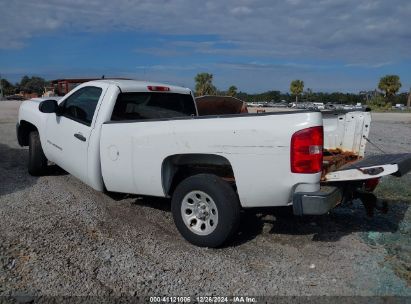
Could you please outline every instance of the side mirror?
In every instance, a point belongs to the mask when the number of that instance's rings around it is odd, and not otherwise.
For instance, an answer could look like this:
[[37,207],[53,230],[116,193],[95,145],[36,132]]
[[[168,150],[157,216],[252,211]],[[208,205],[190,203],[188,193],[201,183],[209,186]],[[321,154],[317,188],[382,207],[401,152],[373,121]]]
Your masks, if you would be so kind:
[[40,112],[45,113],[57,113],[58,111],[58,105],[56,100],[44,100],[39,104],[39,108]]

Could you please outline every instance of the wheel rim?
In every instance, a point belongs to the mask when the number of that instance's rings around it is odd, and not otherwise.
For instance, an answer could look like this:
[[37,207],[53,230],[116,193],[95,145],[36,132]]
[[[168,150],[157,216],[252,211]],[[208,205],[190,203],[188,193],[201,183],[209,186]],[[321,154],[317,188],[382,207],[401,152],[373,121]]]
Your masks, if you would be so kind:
[[209,195],[202,191],[195,190],[190,192],[183,198],[181,206],[181,212],[182,218],[185,224],[190,231],[196,234],[201,235],[207,235],[213,232],[217,226],[218,222],[218,210],[216,205],[213,199]]

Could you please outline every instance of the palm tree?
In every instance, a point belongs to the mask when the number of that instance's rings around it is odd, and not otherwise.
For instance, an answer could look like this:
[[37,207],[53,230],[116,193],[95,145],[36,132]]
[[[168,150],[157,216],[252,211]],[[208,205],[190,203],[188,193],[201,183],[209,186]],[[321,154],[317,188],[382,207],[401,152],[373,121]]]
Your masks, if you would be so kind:
[[235,97],[237,94],[237,87],[233,85],[231,86],[230,86],[227,92],[227,95],[233,97]]
[[212,82],[213,80],[213,75],[208,73],[200,73],[196,75],[195,80],[196,84],[195,87],[196,95],[198,96],[209,95],[213,95],[216,93],[216,89]]
[[301,80],[293,80],[290,85],[290,90],[293,95],[295,95],[296,99],[296,102],[298,102],[298,96],[303,92],[304,88],[304,82]]
[[411,89],[410,87],[410,91],[408,96],[407,105],[408,108],[411,108]]
[[385,92],[385,97],[393,96],[397,93],[402,85],[400,81],[400,79],[398,75],[386,75],[380,79],[378,86],[379,89]]

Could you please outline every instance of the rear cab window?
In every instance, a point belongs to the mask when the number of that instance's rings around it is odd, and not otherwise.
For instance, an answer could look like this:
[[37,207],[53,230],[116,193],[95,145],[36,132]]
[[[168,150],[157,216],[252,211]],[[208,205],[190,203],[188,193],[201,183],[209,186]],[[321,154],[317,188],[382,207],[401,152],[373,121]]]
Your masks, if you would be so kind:
[[193,98],[190,94],[167,93],[159,92],[133,92],[131,93],[121,93],[119,94],[114,107],[111,119],[112,121],[133,120],[142,120],[157,119],[172,118],[192,116],[196,116],[196,110]]

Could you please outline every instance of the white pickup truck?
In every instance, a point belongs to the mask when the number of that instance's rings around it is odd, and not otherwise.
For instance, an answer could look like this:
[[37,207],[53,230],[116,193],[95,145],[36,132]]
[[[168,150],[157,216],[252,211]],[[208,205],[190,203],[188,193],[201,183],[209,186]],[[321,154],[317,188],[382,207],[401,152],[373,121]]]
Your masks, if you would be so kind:
[[359,197],[370,205],[375,204],[375,197],[370,194],[381,176],[390,174],[403,175],[411,169],[411,154],[382,155],[362,160],[371,120],[370,112],[328,113],[283,108],[280,112],[254,114],[198,115],[196,104],[190,89],[169,85],[128,80],[98,80],[82,84],[58,101],[35,99],[24,102],[20,107],[17,128],[18,143],[22,146],[29,146],[28,172],[33,175],[46,174],[48,162],[53,162],[96,190],[164,197],[170,197],[174,221],[181,234],[190,242],[199,246],[217,247],[223,244],[237,230],[241,208],[285,206],[292,206],[296,215],[309,215],[324,214],[341,202]]

